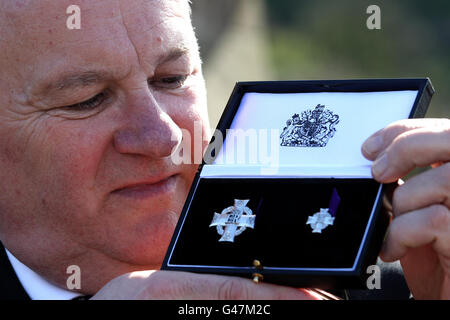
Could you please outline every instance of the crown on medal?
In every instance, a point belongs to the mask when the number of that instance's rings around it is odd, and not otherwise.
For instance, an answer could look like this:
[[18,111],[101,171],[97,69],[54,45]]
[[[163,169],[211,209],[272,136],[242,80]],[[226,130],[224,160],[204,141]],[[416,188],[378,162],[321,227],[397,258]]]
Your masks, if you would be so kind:
[[339,116],[331,111],[325,108],[325,105],[318,104],[314,109],[303,111],[300,115],[296,113],[286,122],[286,126],[280,136],[281,142],[281,146],[296,147],[324,147],[328,144],[329,139],[333,137],[336,131],[335,127],[339,122]]

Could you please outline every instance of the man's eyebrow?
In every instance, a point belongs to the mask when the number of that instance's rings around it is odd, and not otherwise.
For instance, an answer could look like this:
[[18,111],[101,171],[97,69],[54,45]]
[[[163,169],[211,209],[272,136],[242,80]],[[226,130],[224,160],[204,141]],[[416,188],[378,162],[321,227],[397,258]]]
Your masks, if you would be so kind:
[[45,95],[51,92],[56,92],[64,90],[71,89],[78,87],[84,87],[104,81],[111,79],[111,74],[107,72],[103,71],[95,71],[86,71],[67,73],[62,75],[55,80],[42,86],[36,93],[40,95]]
[[187,46],[179,46],[181,47],[176,47],[172,49],[167,53],[161,55],[157,61],[157,65],[160,65],[171,61],[176,60],[181,57],[188,54],[190,50]]
[[[45,96],[53,92],[58,92],[69,89],[80,88],[113,79],[113,75],[109,72],[101,70],[89,70],[85,71],[66,73],[62,75],[55,80],[41,86],[34,93],[37,95]],[[174,48],[157,58],[157,66],[175,60],[189,53],[189,47],[184,46]]]

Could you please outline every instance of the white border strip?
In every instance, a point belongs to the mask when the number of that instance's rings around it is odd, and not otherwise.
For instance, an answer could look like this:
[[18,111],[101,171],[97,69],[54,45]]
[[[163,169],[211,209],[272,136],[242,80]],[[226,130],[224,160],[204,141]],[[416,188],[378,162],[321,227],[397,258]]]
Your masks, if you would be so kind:
[[235,177],[240,178],[298,178],[305,177],[332,178],[372,178],[371,169],[371,165],[357,166],[337,166],[333,167],[313,166],[283,166],[271,168],[271,167],[236,165],[203,165],[200,176],[203,178],[231,178]]

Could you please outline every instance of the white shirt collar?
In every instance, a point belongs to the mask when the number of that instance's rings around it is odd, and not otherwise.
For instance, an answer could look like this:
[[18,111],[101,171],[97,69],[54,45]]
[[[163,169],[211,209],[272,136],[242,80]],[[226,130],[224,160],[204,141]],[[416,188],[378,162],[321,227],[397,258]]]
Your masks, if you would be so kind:
[[36,273],[25,265],[16,258],[5,248],[7,255],[14,270],[17,276],[23,287],[29,296],[33,300],[70,300],[81,295],[78,293],[60,288],[44,279],[44,278]]

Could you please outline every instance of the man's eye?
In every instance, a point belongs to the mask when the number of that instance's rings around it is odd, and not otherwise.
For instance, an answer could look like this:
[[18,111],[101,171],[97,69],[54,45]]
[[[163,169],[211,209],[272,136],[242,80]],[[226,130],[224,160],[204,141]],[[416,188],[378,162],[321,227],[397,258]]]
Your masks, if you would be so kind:
[[76,111],[82,111],[87,110],[94,109],[101,105],[102,103],[107,97],[105,92],[101,92],[95,96],[83,102],[63,107],[64,109]]
[[153,79],[149,79],[148,81],[149,85],[150,85],[157,88],[168,89],[175,89],[179,88],[183,86],[188,76],[189,75],[176,75],[178,76],[160,77],[162,78]]

